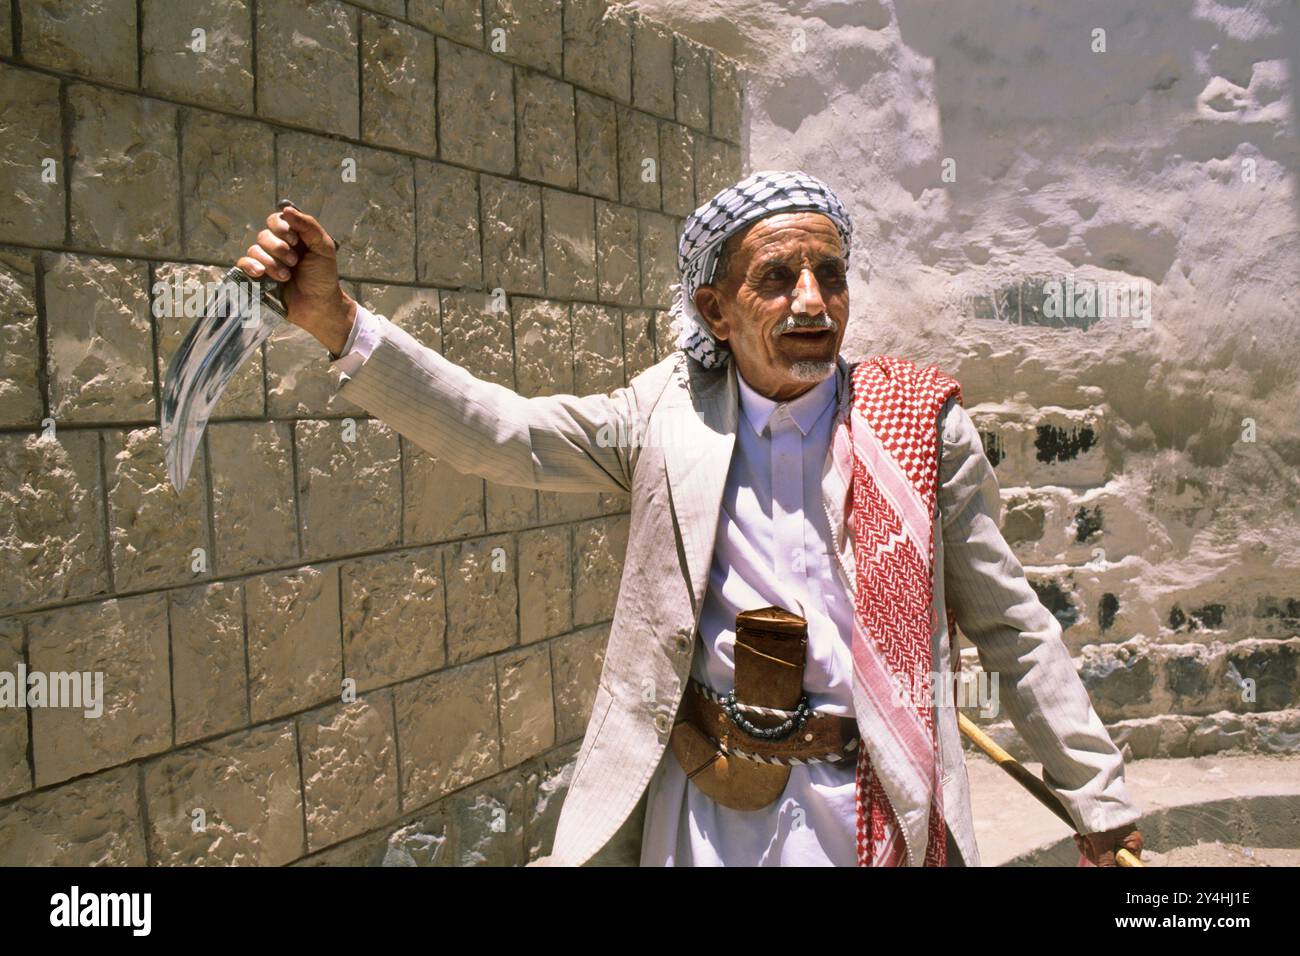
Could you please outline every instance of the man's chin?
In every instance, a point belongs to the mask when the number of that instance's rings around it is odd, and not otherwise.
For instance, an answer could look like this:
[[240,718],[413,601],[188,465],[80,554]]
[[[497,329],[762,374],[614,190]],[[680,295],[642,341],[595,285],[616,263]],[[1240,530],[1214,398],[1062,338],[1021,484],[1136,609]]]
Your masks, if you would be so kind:
[[790,367],[790,375],[792,379],[802,382],[820,382],[834,373],[836,369],[836,363],[832,360],[801,360],[792,363]]

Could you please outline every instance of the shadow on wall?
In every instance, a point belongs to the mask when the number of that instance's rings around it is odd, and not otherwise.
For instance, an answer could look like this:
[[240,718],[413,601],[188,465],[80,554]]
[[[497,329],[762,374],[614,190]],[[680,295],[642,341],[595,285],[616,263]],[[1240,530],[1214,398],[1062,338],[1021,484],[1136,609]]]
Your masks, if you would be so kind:
[[[1195,175],[1228,183],[1244,162],[1254,159],[1260,182],[1277,175],[1291,177],[1295,217],[1290,230],[1300,221],[1300,192],[1294,185],[1300,158],[1300,116],[1295,78],[1300,72],[1300,5],[1284,0],[1241,7],[1211,4],[1196,12],[1189,3],[1132,4],[1131,0],[1105,0],[1075,7],[1023,0],[1010,9],[1005,0],[984,0],[938,5],[919,0],[895,0],[901,43],[932,60],[943,156],[954,161],[957,187],[947,191],[953,213],[988,214],[990,200],[1005,204],[1068,261],[1121,271],[1161,283],[1177,258],[1188,256],[1183,236]],[[914,196],[945,185],[929,165],[906,171],[901,180]],[[1067,195],[1077,219],[1050,203],[1052,195]]]
[[[932,337],[935,361],[965,354],[957,370],[974,395],[998,395],[1031,355],[1034,368],[1018,379],[1034,401],[1072,405],[1087,396],[1065,394],[1068,383],[1100,389],[1115,418],[1135,434],[1129,448],[1166,448],[1186,452],[1195,465],[1221,466],[1237,455],[1244,417],[1265,423],[1268,453],[1294,460],[1297,436],[1291,420],[1270,410],[1292,403],[1300,354],[1295,345],[1296,274],[1300,269],[1300,5],[1290,0],[1234,5],[1218,2],[1102,0],[1085,5],[1052,4],[1046,0],[982,0],[940,6],[919,0],[895,0],[899,45],[929,60],[935,143],[891,174],[912,198],[895,208],[919,211],[904,241],[915,250],[916,264],[899,261],[900,271],[916,270],[918,291],[952,288],[952,300],[1017,295],[1039,272],[1152,285],[1154,324],[1135,334],[1125,322],[1105,322],[1082,337],[1060,336],[1019,323],[1002,332],[984,322]],[[894,336],[899,347],[915,350],[928,331],[923,327]],[[990,339],[1013,359],[986,355]]]

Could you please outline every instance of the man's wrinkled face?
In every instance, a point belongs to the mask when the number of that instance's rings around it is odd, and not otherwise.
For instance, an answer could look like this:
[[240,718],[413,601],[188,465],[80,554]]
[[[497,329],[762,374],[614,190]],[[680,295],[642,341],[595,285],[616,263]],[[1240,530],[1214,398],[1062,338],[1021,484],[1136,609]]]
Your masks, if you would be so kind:
[[730,238],[726,276],[697,290],[694,302],[717,339],[727,341],[740,374],[759,393],[782,402],[805,392],[833,373],[850,311],[845,261],[839,232],[831,220],[818,212],[801,211],[766,216]]

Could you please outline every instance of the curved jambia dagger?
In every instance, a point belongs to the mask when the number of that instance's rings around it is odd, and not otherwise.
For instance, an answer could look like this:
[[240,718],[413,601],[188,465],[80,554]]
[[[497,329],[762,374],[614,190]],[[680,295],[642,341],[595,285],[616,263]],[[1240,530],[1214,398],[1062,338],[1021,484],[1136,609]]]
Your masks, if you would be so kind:
[[[217,290],[208,298],[204,313],[193,325],[169,365],[163,388],[160,426],[169,478],[177,492],[183,491],[209,416],[236,371],[287,316],[282,296],[281,284],[267,278],[253,279],[236,266],[225,273]],[[277,209],[297,205],[286,199],[277,202]]]

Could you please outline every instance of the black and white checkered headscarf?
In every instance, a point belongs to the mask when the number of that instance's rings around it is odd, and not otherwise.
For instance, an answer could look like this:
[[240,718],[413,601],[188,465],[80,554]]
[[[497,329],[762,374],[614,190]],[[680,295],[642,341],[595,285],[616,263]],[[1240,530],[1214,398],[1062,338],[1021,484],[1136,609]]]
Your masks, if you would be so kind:
[[757,220],[776,213],[803,210],[820,212],[830,218],[839,231],[846,261],[849,255],[852,228],[849,213],[828,186],[820,180],[801,171],[758,171],[734,185],[724,189],[694,211],[685,222],[678,249],[678,267],[680,282],[672,287],[674,299],[670,313],[674,318],[671,328],[676,334],[676,345],[706,368],[720,366],[730,358],[730,350],[719,345],[694,307],[693,298],[699,287],[712,281],[721,247],[727,238]]

